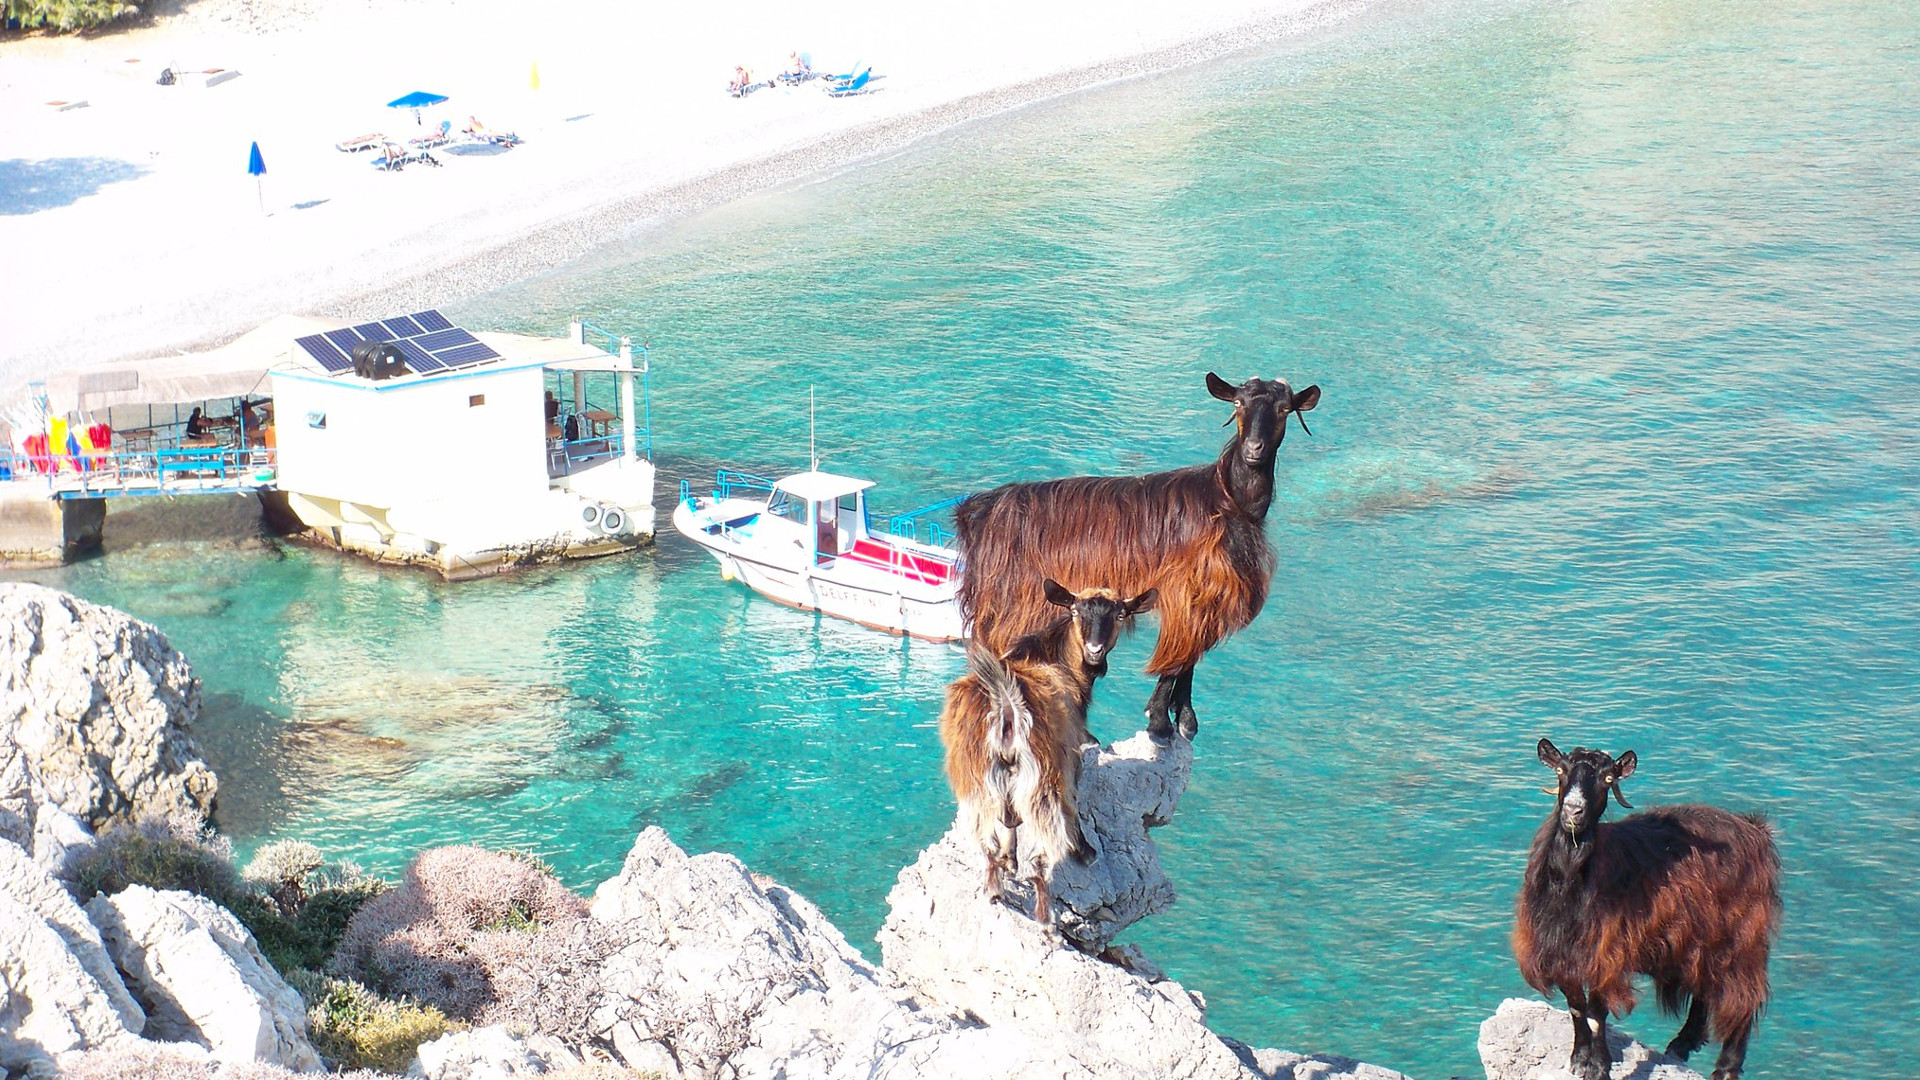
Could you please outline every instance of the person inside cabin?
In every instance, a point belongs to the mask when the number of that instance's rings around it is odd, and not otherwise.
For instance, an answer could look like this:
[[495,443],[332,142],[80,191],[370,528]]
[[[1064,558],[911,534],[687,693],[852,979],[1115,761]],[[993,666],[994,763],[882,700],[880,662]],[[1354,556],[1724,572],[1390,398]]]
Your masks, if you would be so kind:
[[545,395],[545,411],[546,419],[549,425],[557,423],[560,410],[560,403],[555,396],[553,390],[546,390]]
[[194,407],[185,425],[184,435],[186,439],[198,439],[204,437],[208,425],[204,419],[201,407]]

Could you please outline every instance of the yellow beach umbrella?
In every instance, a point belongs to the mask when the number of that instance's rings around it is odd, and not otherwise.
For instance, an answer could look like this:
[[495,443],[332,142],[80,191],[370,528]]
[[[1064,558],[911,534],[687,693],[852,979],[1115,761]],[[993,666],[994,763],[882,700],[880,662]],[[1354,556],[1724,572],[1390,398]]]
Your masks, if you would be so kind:
[[538,90],[540,87],[540,76],[537,62],[532,64],[531,69],[529,85],[531,90]]

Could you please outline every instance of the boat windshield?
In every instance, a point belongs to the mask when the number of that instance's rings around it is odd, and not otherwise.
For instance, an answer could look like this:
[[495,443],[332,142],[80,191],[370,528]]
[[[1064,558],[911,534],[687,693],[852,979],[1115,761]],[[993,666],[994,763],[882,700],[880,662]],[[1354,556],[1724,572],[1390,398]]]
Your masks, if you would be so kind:
[[783,490],[775,489],[770,496],[767,511],[768,515],[785,519],[803,526],[808,522],[807,503],[792,496]]

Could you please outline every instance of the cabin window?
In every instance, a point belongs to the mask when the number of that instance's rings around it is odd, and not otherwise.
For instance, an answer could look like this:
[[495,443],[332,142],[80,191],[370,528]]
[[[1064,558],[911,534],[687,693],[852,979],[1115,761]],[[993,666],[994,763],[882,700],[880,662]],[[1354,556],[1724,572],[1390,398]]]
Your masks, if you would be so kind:
[[326,414],[320,411],[312,411],[307,413],[307,422],[309,427],[316,429],[325,429],[327,425]]
[[484,394],[469,395],[469,407],[478,407],[484,405],[486,400]]
[[807,503],[794,497],[783,491],[775,491],[771,497],[767,513],[803,526],[807,523]]

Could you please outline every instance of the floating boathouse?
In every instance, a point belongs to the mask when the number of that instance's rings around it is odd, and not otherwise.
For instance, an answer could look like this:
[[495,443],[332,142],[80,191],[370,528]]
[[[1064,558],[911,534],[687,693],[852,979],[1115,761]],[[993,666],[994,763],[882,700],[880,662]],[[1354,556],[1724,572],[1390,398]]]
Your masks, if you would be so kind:
[[[0,492],[0,525],[16,520],[33,538],[0,537],[0,548],[31,550],[65,560],[99,539],[105,499],[117,496],[257,493],[272,523],[325,544],[387,562],[427,567],[455,580],[531,563],[614,553],[648,543],[655,532],[647,350],[578,320],[564,339],[465,331],[434,310],[370,322],[282,316],[218,350],[142,363],[137,369],[49,380],[29,427],[87,432],[77,452],[49,453],[52,440],[14,433]],[[186,403],[198,403],[189,424],[178,419]],[[224,399],[233,415],[216,415]]]

